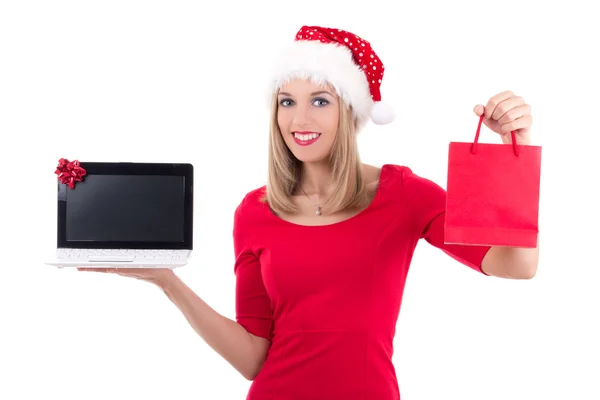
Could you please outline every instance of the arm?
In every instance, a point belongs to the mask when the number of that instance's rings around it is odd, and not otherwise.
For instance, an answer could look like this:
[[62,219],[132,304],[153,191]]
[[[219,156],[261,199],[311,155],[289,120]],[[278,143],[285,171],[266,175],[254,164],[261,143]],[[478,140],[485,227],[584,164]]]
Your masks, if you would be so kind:
[[448,245],[444,243],[444,219],[446,203],[446,191],[434,182],[414,174],[408,167],[403,170],[403,185],[409,202],[416,227],[421,237],[434,246],[440,249],[461,263],[487,275],[492,276],[515,279],[530,279],[534,277],[537,269],[539,252],[539,240],[536,249],[493,246]]
[[178,308],[199,336],[248,380],[253,380],[262,367],[270,344],[269,340],[255,336],[238,323],[221,315],[214,310],[198,296],[178,277],[171,271],[156,284]]
[[521,248],[494,246],[487,252],[482,262],[482,268],[488,275],[505,278],[516,279],[531,279],[536,275],[539,257],[539,237],[537,248]]

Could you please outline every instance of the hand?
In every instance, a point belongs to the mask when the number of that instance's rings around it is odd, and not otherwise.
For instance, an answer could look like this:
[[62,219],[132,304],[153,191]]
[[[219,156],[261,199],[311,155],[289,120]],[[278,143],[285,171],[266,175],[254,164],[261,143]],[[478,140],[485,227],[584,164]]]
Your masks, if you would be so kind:
[[515,137],[518,144],[530,145],[530,133],[532,122],[531,109],[530,105],[526,104],[523,98],[515,95],[510,91],[506,91],[491,97],[485,107],[480,104],[475,106],[474,111],[477,116],[481,116],[485,112],[483,123],[490,129],[501,136],[503,143],[508,144],[512,143],[511,131],[515,131]]
[[146,281],[160,286],[166,282],[174,273],[171,269],[163,268],[76,268],[80,271],[87,271],[105,273],[114,274],[127,277],[131,277],[140,280]]

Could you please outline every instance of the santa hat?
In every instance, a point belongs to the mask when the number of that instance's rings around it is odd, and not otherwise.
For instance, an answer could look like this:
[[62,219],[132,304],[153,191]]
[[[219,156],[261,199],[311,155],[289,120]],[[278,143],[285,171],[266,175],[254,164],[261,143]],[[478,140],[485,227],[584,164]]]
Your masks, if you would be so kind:
[[380,88],[385,68],[381,61],[373,50],[369,42],[352,33],[338,29],[313,26],[303,26],[298,32],[293,43],[281,53],[275,68],[273,82],[275,91],[286,83],[294,79],[307,79],[317,84],[329,83],[334,87],[337,93],[346,104],[351,106],[357,120],[361,126],[370,118],[375,124],[383,125],[392,122],[395,116],[391,106],[381,102]]

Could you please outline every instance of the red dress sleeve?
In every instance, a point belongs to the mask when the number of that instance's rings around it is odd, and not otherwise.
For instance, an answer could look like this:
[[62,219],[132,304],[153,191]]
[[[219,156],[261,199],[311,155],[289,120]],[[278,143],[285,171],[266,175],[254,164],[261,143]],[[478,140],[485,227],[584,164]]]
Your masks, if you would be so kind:
[[236,313],[236,321],[246,329],[250,334],[272,340],[272,317],[271,302],[263,282],[260,261],[251,246],[250,235],[252,229],[244,214],[250,211],[245,207],[246,199],[235,210],[234,219],[233,237],[235,258],[234,271],[236,278],[236,299],[235,303]]
[[422,239],[443,251],[459,262],[487,276],[481,267],[482,260],[491,247],[487,246],[455,245],[444,244],[446,197],[446,191],[437,184],[412,172],[411,168],[405,167],[402,175],[404,190],[408,198],[409,206],[414,217],[414,221]]

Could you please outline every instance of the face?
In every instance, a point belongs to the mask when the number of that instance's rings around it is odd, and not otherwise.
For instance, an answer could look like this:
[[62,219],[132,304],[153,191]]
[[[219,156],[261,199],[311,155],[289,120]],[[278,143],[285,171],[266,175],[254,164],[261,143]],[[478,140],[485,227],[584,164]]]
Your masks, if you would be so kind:
[[338,130],[339,112],[339,98],[333,89],[327,85],[317,85],[305,80],[295,80],[281,87],[278,96],[278,107],[277,118],[279,127],[284,140],[296,158],[303,162],[319,162],[324,160],[328,157]]

